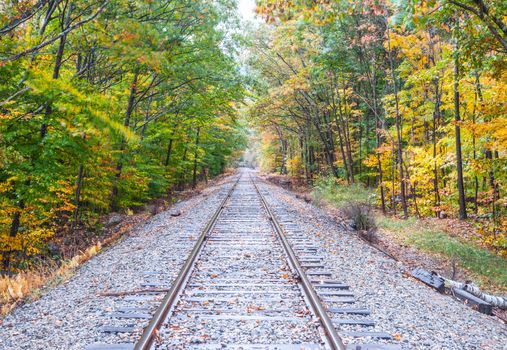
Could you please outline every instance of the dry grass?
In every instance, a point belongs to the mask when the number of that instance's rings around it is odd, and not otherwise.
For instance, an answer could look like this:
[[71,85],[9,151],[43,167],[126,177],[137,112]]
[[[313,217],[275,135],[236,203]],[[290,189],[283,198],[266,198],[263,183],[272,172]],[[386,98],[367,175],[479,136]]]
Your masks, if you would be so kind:
[[7,314],[19,304],[31,298],[35,299],[41,295],[41,291],[47,286],[56,284],[60,281],[67,279],[77,267],[97,254],[101,249],[103,245],[99,242],[71,259],[65,261],[57,268],[51,268],[45,267],[19,273],[14,276],[0,276],[0,316]]

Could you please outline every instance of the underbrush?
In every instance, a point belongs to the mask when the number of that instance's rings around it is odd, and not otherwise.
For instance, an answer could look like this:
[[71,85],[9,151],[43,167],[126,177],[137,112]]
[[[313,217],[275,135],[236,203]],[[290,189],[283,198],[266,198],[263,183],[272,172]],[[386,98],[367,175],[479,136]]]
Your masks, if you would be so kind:
[[314,190],[312,194],[314,201],[318,203],[323,200],[328,202],[339,208],[344,208],[351,203],[357,203],[368,204],[374,197],[374,193],[361,184],[357,184],[347,185],[344,183],[331,177],[325,177],[317,179]]
[[411,217],[405,220],[368,210],[375,199],[375,192],[360,184],[348,185],[332,178],[323,178],[318,180],[312,194],[315,204],[320,205],[325,202],[336,208],[339,208],[358,230],[368,230],[367,225],[375,226],[379,229],[389,231],[396,240],[398,244],[410,246],[424,252],[436,254],[455,263],[468,271],[483,285],[491,283],[503,289],[507,288],[507,259],[495,254],[480,246],[474,241],[464,239],[470,236],[458,237],[453,236],[439,227],[424,220]]
[[355,203],[350,203],[345,207],[342,210],[344,214],[352,223],[353,229],[360,231],[364,231],[375,230],[376,226],[375,219],[370,205],[354,202]]

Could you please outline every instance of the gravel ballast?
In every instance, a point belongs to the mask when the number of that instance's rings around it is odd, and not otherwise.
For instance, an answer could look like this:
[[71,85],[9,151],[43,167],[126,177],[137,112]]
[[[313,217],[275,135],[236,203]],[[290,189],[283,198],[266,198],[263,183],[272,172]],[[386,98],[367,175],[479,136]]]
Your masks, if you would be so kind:
[[370,246],[318,208],[299,199],[291,192],[269,183],[259,181],[260,186],[267,194],[266,199],[274,209],[275,215],[291,218],[292,224],[286,227],[286,232],[296,226],[315,242],[320,247],[318,255],[323,255],[326,270],[332,272],[334,278],[350,285],[357,300],[356,304],[371,309],[371,318],[376,321],[375,330],[388,332],[398,338],[403,349],[453,349],[457,350],[486,349],[507,349],[507,328],[498,318],[482,314],[447,295],[443,295],[409,277],[402,265]]
[[[129,343],[135,340],[155,310],[164,293],[155,293],[143,295],[103,296],[98,294],[117,293],[142,289],[167,289],[179,271],[200,232],[231,185],[231,178],[227,178],[213,186],[209,187],[196,196],[178,203],[170,209],[153,217],[129,233],[119,242],[82,265],[71,279],[51,290],[37,301],[21,306],[4,318],[0,328],[0,349],[10,350],[23,349],[82,349],[91,344],[98,343]],[[134,333],[103,333],[104,327],[125,327],[135,329]],[[133,314],[138,318],[123,318],[111,317],[118,313]],[[174,217],[175,212],[181,213]]]

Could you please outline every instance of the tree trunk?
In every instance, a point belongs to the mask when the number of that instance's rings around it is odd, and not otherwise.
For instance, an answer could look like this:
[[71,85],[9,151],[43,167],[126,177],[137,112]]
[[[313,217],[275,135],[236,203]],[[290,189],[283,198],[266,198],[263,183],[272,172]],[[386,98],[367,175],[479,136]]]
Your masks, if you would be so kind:
[[[52,75],[53,79],[58,79],[64,51],[66,39],[66,34],[60,38],[57,54],[55,58],[55,63]],[[21,213],[25,206],[24,200],[19,200],[19,209],[15,212],[11,221],[9,235],[12,237],[16,237],[19,230],[21,219]],[[40,127],[39,134],[41,140],[44,139],[47,133],[47,123],[46,121],[48,117],[52,112],[51,105],[48,103],[46,107],[44,119]],[[56,8],[57,2],[49,5],[46,15],[46,18],[39,32],[39,36],[43,36],[50,17]],[[70,15],[74,5],[71,3],[68,8],[64,21],[62,22],[62,26],[65,30],[70,24]],[[10,263],[10,253],[5,255],[3,263],[4,267],[9,267]],[[30,180],[27,180],[25,185],[30,186]],[[34,61],[35,54],[32,59]]]
[[141,128],[140,134],[141,136],[141,140],[143,140],[145,136],[146,131],[149,120],[150,112],[150,108],[152,99],[151,95],[148,99],[145,114],[144,122]]
[[[177,186],[179,190],[183,190],[184,188],[185,181],[186,177],[185,171],[186,171],[185,167],[185,163],[187,159],[188,146],[186,142],[185,145],[184,150],[182,158],[183,172],[179,174],[178,185],[179,186]],[[188,133],[187,136],[188,138]]]
[[399,165],[400,185],[400,192],[404,217],[404,218],[408,218],[408,210],[406,198],[405,183],[405,179],[403,169],[403,155],[402,142],[401,117],[399,109],[398,90],[394,68],[392,53],[390,42],[390,32],[389,27],[387,27],[388,49],[388,56],[393,83],[395,102],[396,123],[397,141],[397,153]]
[[310,185],[313,185],[313,177],[314,171],[315,157],[313,144],[308,147],[309,166]]
[[82,185],[83,173],[84,167],[82,163],[79,166],[77,182],[76,190],[75,195],[75,207],[73,217],[73,221],[72,226],[74,227],[78,219],[81,191]]
[[[60,37],[57,53],[55,57],[55,62],[52,77],[55,80],[59,78],[66,42],[67,38],[67,34]],[[52,108],[49,102],[45,111],[45,117],[40,129],[40,137],[44,138],[47,132],[47,120],[52,112]],[[63,31],[69,27],[71,19],[71,13],[74,8],[74,4],[70,3],[61,26]]]
[[383,175],[382,170],[381,155],[379,149],[381,145],[380,133],[381,125],[380,121],[377,117],[376,127],[377,127],[376,137],[377,155],[377,161],[379,173],[378,179],[379,189],[380,187],[381,201],[381,208],[383,213],[386,214],[385,197],[383,182]]
[[375,133],[376,137],[377,159],[377,164],[379,173],[378,178],[378,185],[380,190],[381,200],[381,208],[383,213],[386,214],[386,209],[385,196],[383,182],[383,172],[381,159],[381,155],[379,150],[381,146],[382,142],[381,137],[381,132],[383,128],[383,123],[382,123],[378,105],[377,100],[376,83],[377,81],[375,60],[373,60],[372,65],[372,75],[370,83],[371,88],[372,92],[373,108],[373,113],[375,120],[375,126],[376,128]]
[[344,166],[344,170],[346,175],[346,179],[348,184],[351,184],[351,175],[349,171],[347,158],[345,152],[344,146],[344,142],[341,128],[337,118],[336,113],[334,116],[335,124],[337,128],[338,138],[340,150],[341,153]]
[[392,142],[392,155],[391,160],[392,164],[391,169],[391,192],[392,190],[391,197],[391,204],[393,211],[393,212],[396,216],[397,209],[396,208],[395,187],[395,172],[396,164],[395,166],[396,161],[395,144],[393,139]]
[[461,220],[467,219],[466,206],[466,201],[464,188],[462,155],[460,125],[460,105],[459,82],[459,48],[457,35],[459,30],[459,21],[456,17],[456,23],[454,45],[454,106],[455,128],[456,159],[457,173],[457,183],[459,198],[459,215]]
[[[18,209],[14,214],[11,223],[9,231],[9,237],[13,238],[17,236],[20,226],[21,212],[25,207],[24,201],[20,200],[18,204]],[[3,266],[3,270],[8,271],[10,268],[12,251],[8,250],[3,252],[3,260],[2,264]]]
[[164,164],[166,168],[169,164],[171,154],[172,150],[173,139],[171,138],[170,137],[167,149],[165,161]]
[[[111,200],[110,206],[110,210],[113,211],[117,210],[118,184],[120,180],[123,166],[123,154],[121,154],[125,149],[125,144],[126,140],[123,136],[120,143],[120,157],[116,167],[115,179],[113,184]],[[134,74],[133,80],[131,86],[124,122],[124,125],[127,129],[130,125],[130,119],[134,110],[137,91],[137,84],[139,72],[137,70]]]
[[437,154],[437,124],[440,119],[440,92],[438,78],[435,82],[435,104],[433,116],[432,135],[433,157],[433,176],[434,202],[436,209],[435,213],[438,218],[440,215],[440,198],[438,182]]
[[[347,160],[348,171],[350,178],[351,183],[355,183],[354,177],[353,164],[353,160],[351,148],[350,136],[348,128],[348,124],[344,118],[344,114],[347,114],[345,99],[345,87],[344,92],[342,97],[339,101],[339,115],[343,133],[344,137],[346,153],[348,161]],[[345,111],[342,110],[342,99],[344,106]]]
[[192,184],[192,188],[195,189],[197,184],[197,165],[198,151],[199,141],[200,127],[197,128],[195,143],[194,158],[193,173]]

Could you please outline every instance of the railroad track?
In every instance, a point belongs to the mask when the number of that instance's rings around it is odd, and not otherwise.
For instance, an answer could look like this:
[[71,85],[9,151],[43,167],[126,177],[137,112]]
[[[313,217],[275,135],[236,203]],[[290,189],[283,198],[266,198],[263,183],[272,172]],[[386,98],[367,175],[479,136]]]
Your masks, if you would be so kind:
[[198,238],[185,264],[135,344],[93,344],[87,350],[124,349],[144,350],[149,349],[273,349],[393,350],[401,348],[393,342],[391,335],[381,331],[369,331],[376,323],[369,318],[369,310],[355,306],[354,295],[348,285],[332,279],[331,273],[326,271],[316,247],[292,221],[289,216],[282,213],[275,214],[277,208],[271,208],[265,197],[267,193],[258,186],[250,173],[241,172]]

